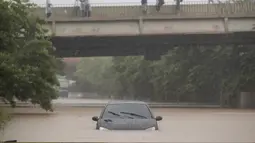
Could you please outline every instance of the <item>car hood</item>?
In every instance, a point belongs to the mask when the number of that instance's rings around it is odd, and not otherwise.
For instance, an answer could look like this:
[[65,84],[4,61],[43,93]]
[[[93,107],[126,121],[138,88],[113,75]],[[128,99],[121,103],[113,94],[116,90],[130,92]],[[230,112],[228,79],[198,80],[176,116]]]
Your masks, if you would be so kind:
[[102,127],[111,130],[145,130],[152,127],[156,127],[157,125],[157,123],[155,119],[100,119],[98,122],[99,127]]

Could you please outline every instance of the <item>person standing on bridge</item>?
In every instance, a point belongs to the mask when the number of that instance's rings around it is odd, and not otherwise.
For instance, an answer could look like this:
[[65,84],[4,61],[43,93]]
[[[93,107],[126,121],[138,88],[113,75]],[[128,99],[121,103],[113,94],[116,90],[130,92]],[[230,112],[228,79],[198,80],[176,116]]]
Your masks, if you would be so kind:
[[156,3],[156,11],[159,12],[161,8],[165,3],[164,0],[157,0]]
[[208,0],[209,5],[211,2],[213,5],[214,1],[215,0]]
[[85,14],[85,0],[80,0],[80,8],[81,16],[83,17],[87,16]]
[[141,2],[143,14],[147,14],[147,10],[148,6],[147,4],[147,0],[141,0]]
[[90,6],[89,0],[85,0],[85,15],[86,17],[90,17],[91,16],[91,12],[92,8],[91,10],[91,4]]
[[45,10],[47,19],[48,18],[52,15],[52,7],[51,9],[52,5],[49,0],[46,0],[46,7]]
[[91,15],[91,7],[89,1],[90,0],[80,0],[81,5],[80,6],[81,11],[82,15],[81,13],[82,17],[90,17]]
[[175,13],[178,14],[180,13],[180,3],[184,0],[175,0],[176,2],[176,4]]

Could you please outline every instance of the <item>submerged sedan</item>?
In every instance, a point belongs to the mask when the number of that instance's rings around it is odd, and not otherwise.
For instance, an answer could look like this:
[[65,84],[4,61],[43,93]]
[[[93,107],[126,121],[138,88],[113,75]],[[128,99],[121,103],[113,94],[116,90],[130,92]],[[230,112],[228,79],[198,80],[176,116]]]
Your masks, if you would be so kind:
[[157,121],[163,120],[161,116],[154,117],[149,107],[145,102],[131,101],[113,101],[108,103],[102,111],[100,116],[98,117],[96,116],[92,117],[92,120],[97,122],[96,125],[96,129],[99,130],[158,130],[158,125]]

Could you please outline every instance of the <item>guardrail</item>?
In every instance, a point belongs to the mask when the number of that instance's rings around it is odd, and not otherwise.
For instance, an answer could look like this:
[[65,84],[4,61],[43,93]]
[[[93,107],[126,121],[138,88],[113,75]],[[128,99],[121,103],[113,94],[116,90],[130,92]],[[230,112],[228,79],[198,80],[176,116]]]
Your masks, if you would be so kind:
[[[216,104],[200,104],[182,103],[148,103],[148,105],[152,108],[220,108],[220,105]],[[83,107],[90,108],[88,107],[95,108],[100,108],[104,107],[107,103],[73,103],[61,104],[57,103],[52,105],[55,107]],[[18,103],[17,105],[16,103],[16,108],[39,108],[39,105],[34,105],[27,103]],[[0,104],[0,107],[10,107],[10,105],[6,104]]]
[[[121,7],[130,6],[141,6],[141,4],[139,0],[137,1],[139,2],[123,2],[117,3],[107,2],[107,1],[103,3],[90,3],[92,7],[108,7],[123,6]],[[246,3],[255,3],[254,1],[250,1],[246,0],[248,1],[233,2],[222,2],[212,3],[208,3],[208,1],[184,1],[179,4],[183,5],[206,5],[223,4],[236,4],[238,5]],[[55,7],[70,7],[79,6],[77,2],[76,4],[52,4],[54,8]],[[175,1],[171,1],[169,2],[165,2],[164,6],[171,5],[176,5],[176,3]],[[148,2],[147,6],[148,5],[151,6],[155,6],[156,3],[152,2]],[[37,6],[41,7],[45,7],[47,5],[45,4],[37,4]]]
[[[251,14],[255,15],[255,2],[249,1],[248,2],[226,3],[221,3],[209,4],[205,2],[185,2],[181,3],[180,10],[177,16],[188,16],[192,17],[201,16],[217,16],[240,15],[251,15]],[[160,12],[156,12],[155,8],[155,4],[149,3],[148,8],[148,15],[143,15],[141,7],[139,3],[124,3],[120,4],[116,3],[105,3],[107,4],[92,3],[92,16],[91,18],[95,17],[100,18],[118,18],[129,17],[152,16],[169,16],[176,15],[175,7],[177,7],[172,3],[168,3],[161,7]],[[65,18],[69,18],[80,17],[79,5],[70,5],[54,4],[52,9],[53,13],[52,18],[58,19]],[[39,8],[35,11],[37,15],[42,16],[40,17],[45,17],[45,10],[44,5],[39,5]]]

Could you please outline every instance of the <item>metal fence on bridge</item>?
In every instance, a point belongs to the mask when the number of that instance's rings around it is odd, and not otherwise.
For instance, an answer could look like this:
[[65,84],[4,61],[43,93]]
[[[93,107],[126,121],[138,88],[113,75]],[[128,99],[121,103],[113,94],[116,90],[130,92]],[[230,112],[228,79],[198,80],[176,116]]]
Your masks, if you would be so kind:
[[[255,16],[255,1],[246,1],[248,2],[225,3],[221,3],[209,4],[205,2],[182,2],[180,8],[178,15],[177,16],[175,10],[176,6],[172,3],[168,3],[162,6],[161,10],[158,13],[155,8],[155,4],[148,4],[148,14],[143,16],[142,9],[139,3],[120,3],[122,4],[114,3],[105,3],[107,4],[92,3],[92,15],[89,19],[98,18],[137,18],[141,16],[162,17],[189,17],[194,18],[204,16],[244,16]],[[53,13],[51,18],[60,19],[66,19],[71,18],[80,17],[79,12],[79,5],[69,5],[55,4],[52,9]],[[45,17],[45,12],[44,5],[40,5],[38,9],[35,12],[41,17]]]

